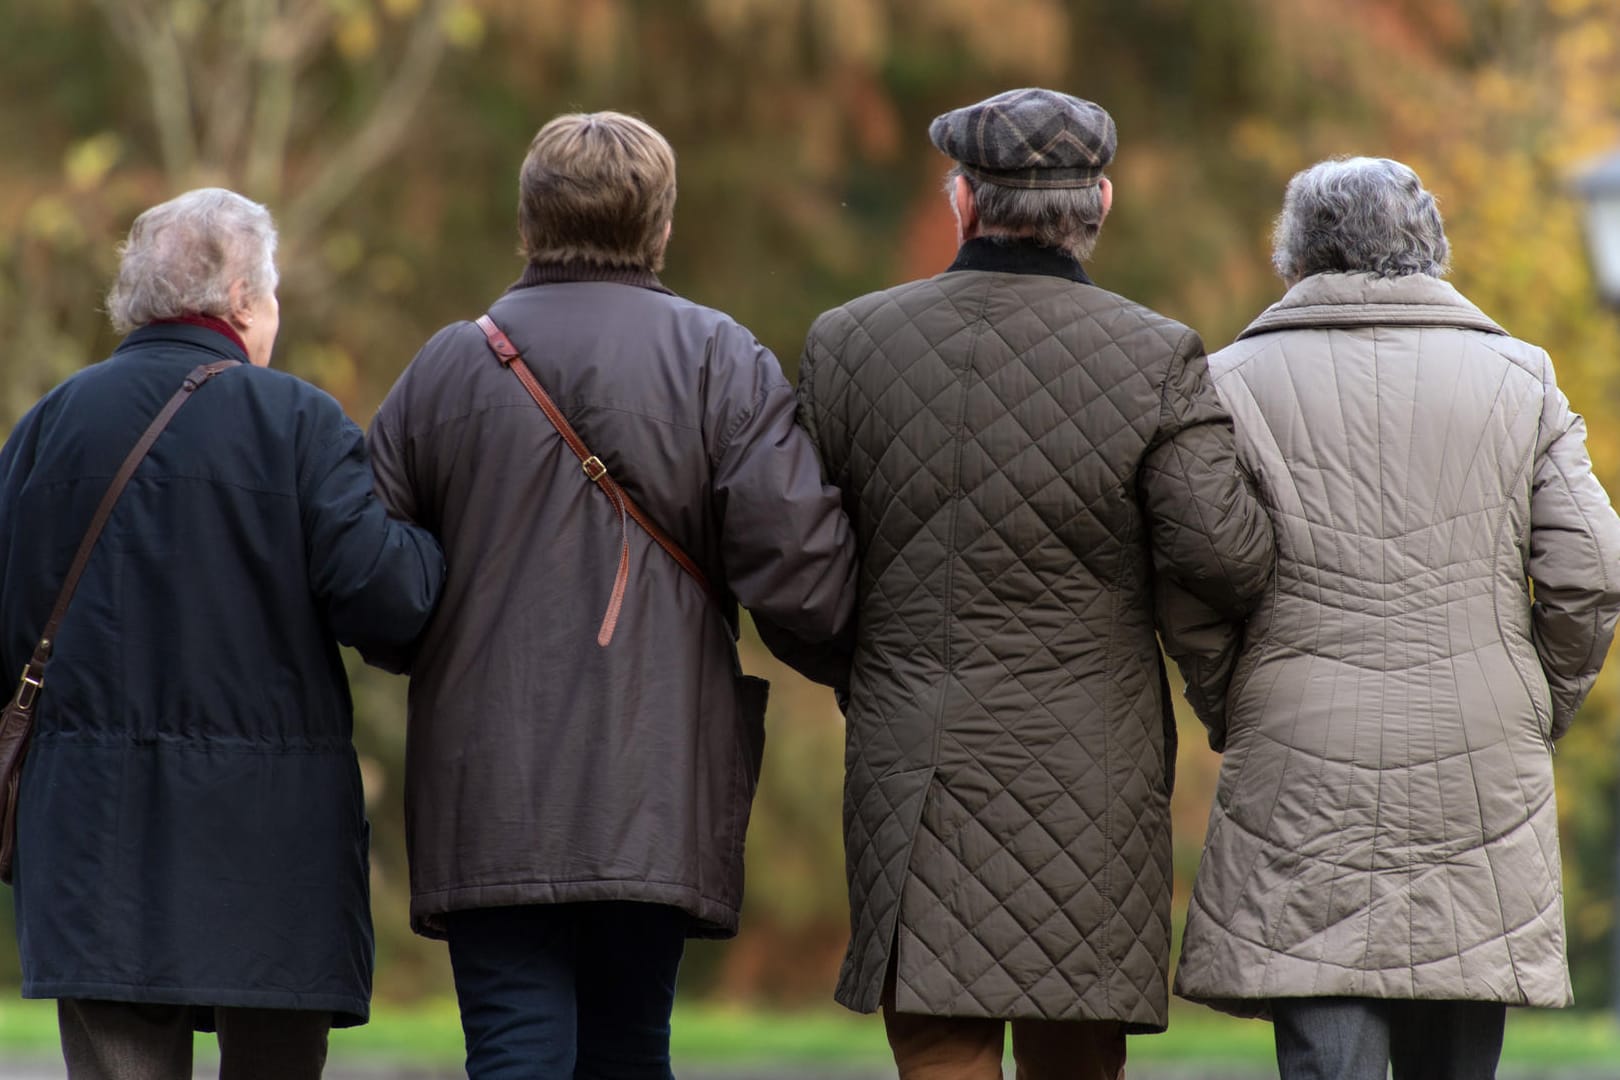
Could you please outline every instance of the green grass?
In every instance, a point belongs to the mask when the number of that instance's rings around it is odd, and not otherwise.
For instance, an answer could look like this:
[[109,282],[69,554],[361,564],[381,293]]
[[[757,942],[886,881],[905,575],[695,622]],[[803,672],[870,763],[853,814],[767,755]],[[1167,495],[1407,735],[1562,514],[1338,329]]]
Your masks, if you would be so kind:
[[10,1052],[55,1050],[58,1046],[54,1001],[24,1001],[12,999],[0,1001],[0,1053]]
[[[674,1021],[673,1051],[677,1062],[735,1065],[770,1064],[882,1065],[890,1060],[881,1022],[876,1016],[857,1016],[835,1008],[787,1013],[705,1004],[679,1006]],[[367,1027],[333,1032],[330,1057],[334,1062],[397,1061],[453,1066],[461,1062],[462,1048],[458,1014],[453,1001],[434,1001],[410,1007],[379,1005]],[[1129,1050],[1132,1061],[1266,1066],[1273,1058],[1270,1024],[1228,1018],[1200,1008],[1175,1006],[1169,1031],[1166,1035],[1132,1038]],[[1607,1014],[1512,1010],[1509,1019],[1503,1061],[1511,1065],[1620,1066],[1620,1029]],[[0,1000],[0,1055],[54,1056],[58,1049],[54,1002]],[[207,1056],[209,1041],[200,1040],[199,1056]]]
[[1518,1011],[1510,1010],[1503,1056],[1505,1062],[1519,1064],[1554,1065],[1620,1065],[1620,1031],[1611,1014],[1599,1012],[1580,1012]]

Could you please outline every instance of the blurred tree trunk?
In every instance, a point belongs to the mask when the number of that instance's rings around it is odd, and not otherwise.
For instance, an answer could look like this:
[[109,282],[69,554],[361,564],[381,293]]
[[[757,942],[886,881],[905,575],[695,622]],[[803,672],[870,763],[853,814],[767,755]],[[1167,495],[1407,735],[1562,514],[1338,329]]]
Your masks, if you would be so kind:
[[[318,232],[363,180],[403,146],[412,119],[428,90],[447,46],[445,23],[451,0],[395,0],[373,7],[322,0],[225,0],[204,6],[194,0],[94,0],[109,28],[138,64],[145,79],[164,167],[175,190],[210,184],[226,185],[260,201],[279,203],[290,192],[277,216],[284,244],[295,260],[309,251]],[[334,37],[340,52],[376,86],[359,115],[344,125],[319,124],[320,142],[292,154],[290,138],[297,120],[318,117],[312,93],[300,100],[300,80]],[[397,56],[384,56],[380,41],[381,24],[392,19],[403,23]]]

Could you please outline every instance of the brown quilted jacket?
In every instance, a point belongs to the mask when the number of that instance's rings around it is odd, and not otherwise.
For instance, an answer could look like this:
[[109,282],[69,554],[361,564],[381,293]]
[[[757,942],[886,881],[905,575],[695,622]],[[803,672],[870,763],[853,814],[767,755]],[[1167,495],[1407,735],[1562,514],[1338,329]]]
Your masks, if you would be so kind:
[[800,414],[849,510],[861,554],[858,631],[849,685],[845,818],[852,938],[836,996],[860,1012],[876,1009],[895,942],[897,1009],[937,1015],[1120,1020],[1143,1032],[1166,1023],[1170,887],[1169,797],[1175,737],[1150,600],[1156,574],[1171,574],[1219,610],[1240,614],[1259,596],[1273,564],[1271,526],[1239,474],[1230,420],[1208,381],[1202,344],[1189,329],[1089,283],[1078,264],[1046,248],[972,239],[949,272],[861,298],[823,315],[811,329],[801,371]]

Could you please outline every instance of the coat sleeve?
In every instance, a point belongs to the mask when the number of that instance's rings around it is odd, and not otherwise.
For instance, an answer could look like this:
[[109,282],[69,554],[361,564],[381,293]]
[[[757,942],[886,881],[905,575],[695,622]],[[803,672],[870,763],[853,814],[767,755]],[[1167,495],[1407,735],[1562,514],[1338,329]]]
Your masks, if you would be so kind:
[[377,496],[390,516],[404,521],[421,522],[421,507],[411,478],[413,474],[409,442],[401,432],[400,399],[392,393],[377,414],[367,432],[366,443]]
[[[813,681],[847,692],[854,652],[856,620],[853,609],[837,634],[823,640],[808,641],[756,613],[755,624],[763,642],[776,658]],[[820,368],[819,331],[825,321],[825,316],[812,329],[801,358],[797,391],[796,421],[806,436],[820,465],[821,483],[838,492],[847,519],[853,521],[849,492],[840,488],[833,474],[821,436],[824,428],[816,395],[816,378]]]
[[300,495],[311,587],[322,603],[337,640],[359,649],[369,662],[400,671],[397,656],[420,633],[436,603],[445,573],[441,548],[428,532],[410,523],[392,518],[376,495],[364,438],[359,428],[332,402],[322,404],[314,438],[300,470]]
[[1535,463],[1530,500],[1531,522],[1528,573],[1533,585],[1532,636],[1551,691],[1553,711],[1551,734],[1555,739],[1564,735],[1605,660],[1620,612],[1620,524],[1606,492],[1593,473],[1585,442],[1585,425],[1556,384],[1551,362],[1547,359],[1543,373],[1544,392],[1540,442]]
[[[19,422],[0,450],[0,611],[6,614],[0,636],[0,691],[9,698],[15,684],[5,681],[18,679],[36,642],[9,632],[24,623],[28,624],[30,634],[35,633],[32,617],[18,618],[17,608],[22,605],[20,582],[14,582],[7,570],[11,565],[12,547],[16,533],[27,525],[20,519],[19,506],[23,488],[33,467],[39,428],[39,418],[43,403],[34,406]],[[41,629],[47,615],[40,615],[38,624]]]
[[1161,390],[1159,426],[1139,469],[1138,484],[1147,519],[1156,576],[1176,581],[1228,619],[1244,615],[1258,599],[1273,569],[1275,554],[1271,522],[1238,464],[1231,417],[1220,401],[1208,373],[1203,347],[1197,335],[1189,331],[1178,344]]
[[717,330],[716,349],[733,352],[733,379],[724,431],[714,451],[713,488],[720,519],[721,552],[728,586],[766,634],[779,632],[810,644],[836,640],[852,616],[855,591],[855,550],[853,536],[836,489],[824,483],[820,461],[808,434],[795,421],[795,397],[774,356],[734,324]]
[[1211,749],[1220,753],[1225,747],[1227,735],[1227,692],[1244,639],[1243,624],[1228,619],[1172,579],[1161,579],[1155,586],[1156,621],[1165,653],[1175,662],[1184,679],[1186,697],[1205,728]]

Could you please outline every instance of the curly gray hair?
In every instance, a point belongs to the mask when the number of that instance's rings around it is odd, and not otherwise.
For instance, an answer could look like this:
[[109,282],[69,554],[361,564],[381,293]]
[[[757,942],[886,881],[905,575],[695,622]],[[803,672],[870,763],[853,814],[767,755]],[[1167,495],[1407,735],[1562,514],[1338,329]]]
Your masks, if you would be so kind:
[[1412,169],[1399,162],[1383,158],[1351,157],[1326,160],[1296,174],[1288,185],[1274,233],[1272,263],[1277,273],[1289,283],[1324,272],[1360,272],[1388,278],[1419,274],[1442,278],[1448,270],[1449,248],[1437,202]]
[[1029,189],[990,184],[967,173],[958,165],[950,170],[945,181],[945,193],[950,197],[957,176],[964,177],[973,198],[983,233],[987,235],[1028,235],[1042,245],[1063,251],[1082,263],[1091,257],[1099,237],[1104,211],[1100,184],[1077,188]]
[[192,190],[139,214],[120,250],[119,272],[107,298],[107,311],[115,328],[122,334],[156,320],[190,314],[227,317],[231,307],[230,288],[235,281],[243,281],[244,297],[250,300],[275,291],[279,280],[275,262],[277,233],[267,208],[222,187]]

